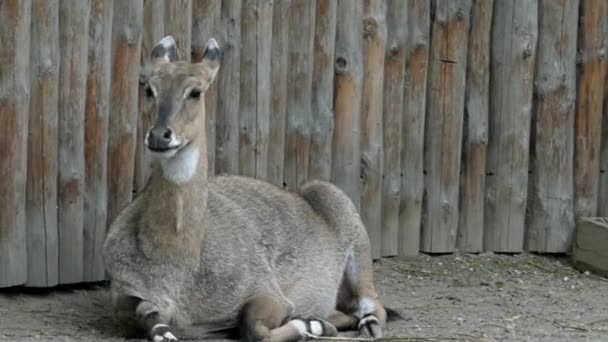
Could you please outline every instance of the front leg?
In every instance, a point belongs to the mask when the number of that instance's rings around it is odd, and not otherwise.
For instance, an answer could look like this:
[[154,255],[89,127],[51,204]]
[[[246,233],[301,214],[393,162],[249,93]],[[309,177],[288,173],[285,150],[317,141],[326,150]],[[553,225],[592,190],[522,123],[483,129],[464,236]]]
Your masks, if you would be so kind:
[[166,312],[164,312],[156,305],[143,299],[137,306],[136,311],[136,317],[138,321],[146,331],[150,340],[154,342],[158,342],[177,341],[177,339],[171,331],[169,324],[169,318]]

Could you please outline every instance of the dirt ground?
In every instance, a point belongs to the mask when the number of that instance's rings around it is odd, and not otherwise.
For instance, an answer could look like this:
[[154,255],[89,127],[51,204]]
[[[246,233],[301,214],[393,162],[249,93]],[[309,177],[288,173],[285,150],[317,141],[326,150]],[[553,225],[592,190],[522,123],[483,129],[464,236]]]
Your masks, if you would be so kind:
[[[591,274],[581,273],[571,268],[566,258],[544,257],[534,255],[453,254],[440,256],[421,255],[410,259],[384,259],[375,263],[376,282],[384,303],[402,314],[405,320],[390,322],[385,335],[410,341],[608,341],[608,280]],[[102,285],[65,287],[42,291],[19,289],[4,290],[0,295],[0,340],[19,341],[124,341],[110,317],[109,297],[106,287]]]

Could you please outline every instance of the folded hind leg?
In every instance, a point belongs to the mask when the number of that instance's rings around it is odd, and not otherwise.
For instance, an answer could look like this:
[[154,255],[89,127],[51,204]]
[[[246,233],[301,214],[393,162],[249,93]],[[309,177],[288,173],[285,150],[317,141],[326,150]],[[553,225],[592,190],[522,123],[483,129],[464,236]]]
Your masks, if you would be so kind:
[[358,328],[358,324],[359,320],[357,316],[344,313],[340,311],[336,311],[328,317],[328,322],[335,326],[338,331],[343,331],[354,330]]
[[337,335],[337,330],[332,324],[324,320],[315,318],[290,318],[289,314],[292,311],[289,303],[285,303],[275,297],[268,295],[261,295],[250,300],[244,307],[241,316],[241,341],[293,342],[308,338],[308,334],[316,336],[333,336]]
[[136,311],[136,317],[140,324],[146,331],[150,340],[154,342],[158,342],[177,341],[177,339],[170,329],[168,314],[159,307],[151,302],[142,299],[137,306]]

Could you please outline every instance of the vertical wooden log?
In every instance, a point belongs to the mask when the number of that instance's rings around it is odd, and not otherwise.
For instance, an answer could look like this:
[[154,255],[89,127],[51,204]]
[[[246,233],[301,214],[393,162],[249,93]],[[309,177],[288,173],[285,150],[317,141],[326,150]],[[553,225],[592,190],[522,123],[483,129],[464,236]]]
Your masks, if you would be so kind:
[[[137,138],[135,142],[136,148],[135,163],[134,186],[136,192],[143,190],[150,176],[150,162],[147,149],[144,144],[144,139],[147,132],[151,127],[153,118],[150,114],[150,101],[142,101],[146,98],[143,79],[140,79],[138,91],[138,99]],[[164,2],[161,0],[144,0],[143,7],[143,26],[140,64],[145,65],[149,60],[150,54],[153,47],[164,37]]]
[[296,191],[308,177],[311,132],[312,128],[312,116],[311,112],[314,28],[316,1],[302,0],[294,0],[291,5],[289,17],[289,49],[287,95],[287,114],[286,125],[284,181],[288,189]]
[[338,0],[337,9],[337,21],[335,51],[335,69],[334,96],[335,128],[333,137],[332,156],[332,170],[331,181],[343,190],[351,199],[358,210],[360,202],[360,185],[361,163],[360,136],[361,126],[361,103],[362,87],[363,64],[362,66],[363,2],[358,1]]
[[[405,49],[405,91],[403,107],[401,155],[401,175],[402,179],[400,208],[399,251],[400,255],[414,256],[419,252],[423,193],[425,180],[424,175],[424,135],[426,103],[428,65],[430,38],[430,1],[424,0],[411,0],[407,9],[407,41]],[[389,10],[389,19],[393,24],[388,27],[394,27],[402,18]]]
[[539,4],[539,26],[538,51],[535,78],[535,106],[536,112],[534,156],[532,179],[532,197],[528,241],[529,251],[548,252],[566,252],[570,250],[574,225],[574,187],[573,168],[574,146],[574,128],[576,85],[576,44],[579,2],[575,0],[563,0],[559,1],[541,0]]
[[257,21],[256,32],[257,30],[256,45],[257,61],[256,100],[257,104],[256,113],[256,134],[255,157],[255,176],[259,179],[267,179],[270,124],[271,82],[272,33],[273,5],[273,0],[261,0],[258,4]]
[[226,173],[231,174],[238,174],[239,142],[239,128],[238,124],[239,112],[240,78],[241,8],[242,4],[240,0],[222,0],[221,16],[222,20],[221,27],[222,36],[219,40],[223,54],[222,65],[218,73],[218,106],[216,120],[216,174]]
[[131,200],[134,169],[134,160],[138,105],[138,84],[140,65],[143,18],[143,4],[142,0],[116,1],[114,5],[112,31],[112,76],[108,144],[108,179],[108,224],[112,223],[114,219]]
[[[608,216],[608,117],[604,116],[602,121],[601,136],[600,167],[600,176],[598,200],[598,216],[604,217]],[[604,86],[603,103],[603,115],[608,109],[608,74],[606,75]],[[604,18],[608,18],[608,6],[604,6]],[[608,32],[607,37],[603,37],[607,40],[606,43],[608,46]],[[608,73],[608,70],[605,71]]]
[[578,64],[578,76],[575,136],[575,155],[574,168],[576,201],[575,206],[575,217],[597,215],[598,209],[599,170],[603,100],[606,71],[606,56],[608,19],[606,15],[606,2],[601,0],[588,0],[580,2],[580,16],[578,40],[579,59]]
[[192,0],[165,0],[165,31],[166,35],[172,35],[176,41],[177,49],[177,59],[184,61],[191,61],[192,13]]
[[99,281],[105,279],[105,267],[102,256],[102,250],[107,224],[107,158],[108,128],[111,76],[112,26],[113,0],[92,0],[90,16],[89,31],[88,68],[87,76],[85,114],[85,185],[84,208],[84,254],[83,277],[85,281]]
[[337,2],[333,0],[316,0],[314,46],[314,57],[312,83],[312,103],[311,107],[313,124],[311,135],[311,140],[308,175],[310,179],[317,179],[329,181],[331,176],[332,150],[332,139],[334,127],[333,102],[334,80],[334,54],[336,30],[336,8]]
[[83,202],[85,173],[84,146],[84,130],[89,22],[90,1],[78,1],[60,0],[60,61],[59,88],[59,123],[58,127],[59,141],[58,149],[59,161],[58,175],[59,179],[58,187],[59,205],[58,219],[59,229],[59,283],[75,283],[83,280]]
[[528,189],[530,130],[532,111],[532,99],[538,25],[537,0],[496,0],[493,19],[491,65],[492,81],[490,85],[490,99],[489,136],[487,162],[484,219],[484,248],[489,251],[506,252],[520,252],[523,248]]
[[0,54],[0,112],[0,156],[2,177],[0,177],[0,197],[3,203],[0,207],[0,287],[5,287],[23,284],[27,281],[28,269],[26,235],[26,193],[28,124],[30,93],[30,42],[31,2],[27,0],[8,0],[0,2],[0,40],[3,46]]
[[[192,15],[192,21],[193,25],[192,32],[192,62],[201,62],[207,41],[211,38],[219,39],[219,29],[218,29],[221,13],[221,0],[203,0],[193,2]],[[218,89],[218,80],[216,79],[205,92],[206,123],[208,154],[208,171],[211,176],[215,173],[216,126],[216,120]]]
[[285,125],[286,120],[288,56],[288,45],[289,11],[291,4],[290,0],[275,2],[273,6],[272,33],[271,55],[272,67],[270,77],[271,81],[270,122],[268,154],[268,165],[267,180],[273,184],[280,186],[284,186]]
[[466,79],[467,49],[471,0],[435,0],[432,4],[435,8],[435,15],[432,25],[429,73],[427,120],[427,128],[425,136],[425,165],[427,173],[426,203],[422,235],[422,250],[426,252],[440,253],[453,251],[456,246],[456,236],[458,221],[459,183],[464,106],[464,94]]
[[239,174],[254,177],[255,173],[256,122],[257,90],[256,84],[257,74],[257,19],[258,2],[254,0],[246,0],[242,2],[241,19],[241,48],[243,52],[240,57],[240,73],[239,130],[239,144],[238,148],[239,158],[238,164],[239,168]]
[[490,38],[493,4],[493,0],[473,0],[471,18],[470,36],[468,46],[467,79],[465,94],[464,142],[463,149],[459,223],[457,241],[457,246],[460,251],[471,252],[480,252],[483,248],[485,176],[488,131],[490,48]]
[[29,112],[28,157],[27,164],[27,199],[26,206],[28,286],[44,287],[58,285],[58,261],[57,188],[58,167],[57,163],[58,95],[59,51],[59,2],[55,0],[46,2],[38,1],[32,5],[30,42],[31,94]]

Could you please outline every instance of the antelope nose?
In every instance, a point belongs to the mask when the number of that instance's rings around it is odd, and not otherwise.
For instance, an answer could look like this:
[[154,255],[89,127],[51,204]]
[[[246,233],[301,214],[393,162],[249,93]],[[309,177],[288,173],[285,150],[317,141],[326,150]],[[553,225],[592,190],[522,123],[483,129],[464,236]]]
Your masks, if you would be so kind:
[[155,126],[149,131],[147,139],[148,147],[152,149],[167,149],[170,147],[170,143],[172,139],[173,132],[170,128],[158,126]]

